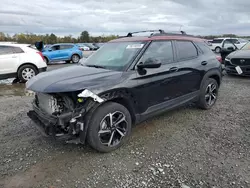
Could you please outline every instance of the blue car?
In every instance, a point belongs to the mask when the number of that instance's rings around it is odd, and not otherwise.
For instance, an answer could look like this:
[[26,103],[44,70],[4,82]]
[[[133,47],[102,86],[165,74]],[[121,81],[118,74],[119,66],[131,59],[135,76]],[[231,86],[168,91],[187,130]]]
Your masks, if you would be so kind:
[[45,48],[43,48],[43,44],[39,43],[37,43],[36,46],[39,46],[40,44],[40,49],[44,57],[47,64],[51,62],[60,61],[65,61],[69,64],[72,60],[73,63],[78,63],[83,56],[82,52],[78,45],[74,44],[70,44],[65,43],[55,44]]

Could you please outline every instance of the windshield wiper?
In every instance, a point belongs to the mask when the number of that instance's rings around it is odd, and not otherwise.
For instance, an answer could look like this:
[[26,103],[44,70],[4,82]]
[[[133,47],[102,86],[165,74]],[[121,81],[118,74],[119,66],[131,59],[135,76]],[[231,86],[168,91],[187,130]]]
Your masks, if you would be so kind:
[[100,68],[105,69],[105,67],[100,65],[85,65],[88,67]]

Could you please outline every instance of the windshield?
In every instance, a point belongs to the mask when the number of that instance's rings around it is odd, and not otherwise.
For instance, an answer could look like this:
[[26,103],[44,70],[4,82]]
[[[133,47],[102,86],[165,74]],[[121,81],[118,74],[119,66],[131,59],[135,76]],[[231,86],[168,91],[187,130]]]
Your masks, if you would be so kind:
[[248,43],[244,45],[241,49],[242,50],[250,50],[250,42],[248,42]]
[[113,43],[108,43],[104,45],[96,52],[88,58],[84,64],[86,66],[102,68],[113,70],[122,71],[125,67],[129,65],[133,59],[143,47],[145,43],[145,42],[117,42]]

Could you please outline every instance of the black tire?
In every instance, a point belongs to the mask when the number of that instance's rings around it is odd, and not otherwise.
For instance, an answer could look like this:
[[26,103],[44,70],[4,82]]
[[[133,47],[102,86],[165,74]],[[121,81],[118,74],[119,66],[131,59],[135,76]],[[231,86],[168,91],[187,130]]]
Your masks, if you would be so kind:
[[[218,98],[218,91],[219,87],[217,82],[216,80],[212,78],[208,78],[208,79],[204,81],[202,86],[201,89],[198,104],[199,107],[206,110],[210,109],[216,102]],[[209,86],[211,86],[215,87],[215,90],[212,91],[213,95],[211,94],[212,95],[208,94],[208,93]],[[209,105],[210,98],[211,96],[211,102]],[[213,97],[214,94],[216,98]],[[209,95],[209,99],[208,96],[208,95]]]
[[49,61],[47,57],[44,57],[44,60],[47,65],[49,64]]
[[[111,102],[107,102],[96,109],[91,116],[88,122],[89,122],[87,136],[87,140],[90,146],[96,150],[100,152],[110,152],[117,149],[122,146],[125,142],[127,142],[130,136],[131,132],[131,116],[128,110],[122,105],[117,103]],[[113,138],[118,138],[112,142],[113,146],[109,146],[103,143],[100,132],[102,128],[101,122],[105,122],[102,120],[106,120],[105,117],[109,118],[110,113],[115,115],[111,117],[113,117],[118,113],[120,113],[121,117],[124,115],[125,119],[121,124],[126,125],[126,127],[125,136],[122,137],[120,133],[116,130],[113,130],[112,134],[110,129],[106,128],[106,130],[110,130],[110,133],[102,133],[103,138],[107,137],[107,141],[113,140],[108,136],[113,134]],[[119,138],[120,135],[121,137],[120,142],[115,143]],[[106,122],[106,127],[108,127],[108,123],[109,122],[105,121]],[[121,130],[120,127],[119,130]]]
[[71,58],[72,63],[78,63],[80,60],[80,56],[77,54],[73,54]]
[[220,47],[216,47],[215,50],[216,53],[220,53],[221,52],[221,48]]
[[[33,77],[38,74],[38,71],[36,67],[32,65],[25,65],[21,66],[18,70],[17,75],[18,75],[18,79],[22,82],[26,82]],[[30,72],[32,74],[28,75],[24,72],[27,71],[25,70],[30,71]]]

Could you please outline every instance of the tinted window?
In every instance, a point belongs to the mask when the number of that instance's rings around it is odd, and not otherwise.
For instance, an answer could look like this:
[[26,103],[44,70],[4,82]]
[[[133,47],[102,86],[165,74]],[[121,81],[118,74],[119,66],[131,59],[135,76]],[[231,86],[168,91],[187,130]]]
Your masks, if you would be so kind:
[[156,41],[152,42],[142,57],[140,62],[145,62],[147,59],[152,58],[156,60],[158,62],[162,62],[160,63],[165,64],[173,62],[173,53],[172,42],[170,41]]
[[197,50],[193,43],[189,41],[176,41],[177,48],[178,54],[179,59],[182,60],[193,58],[197,57],[198,53],[197,54]]
[[56,46],[52,46],[51,48],[54,52],[56,50],[60,50],[60,46],[58,45],[54,45]]
[[207,53],[213,54],[212,50],[210,49],[208,45],[204,42],[196,42],[196,43],[201,50],[202,52],[206,54]]
[[229,41],[233,43],[238,43],[240,42],[236,39],[228,39],[225,41]]
[[8,46],[0,46],[0,55],[4,55],[18,53],[18,52],[19,51],[19,53],[21,53],[20,50],[22,49],[19,50],[17,49],[19,48]]
[[60,45],[60,50],[67,49],[69,49],[73,47],[73,45]]
[[211,42],[214,43],[220,43],[224,40],[222,39],[215,39]]

